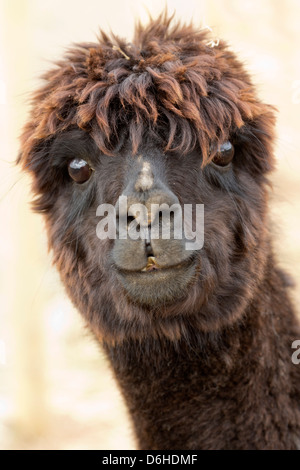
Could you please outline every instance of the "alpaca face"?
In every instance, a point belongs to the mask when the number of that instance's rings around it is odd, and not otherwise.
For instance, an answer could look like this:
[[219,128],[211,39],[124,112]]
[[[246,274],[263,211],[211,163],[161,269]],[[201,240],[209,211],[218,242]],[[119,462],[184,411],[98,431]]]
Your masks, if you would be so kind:
[[[179,209],[178,216],[181,222],[184,204],[195,205],[203,200],[205,191],[201,168],[201,155],[196,151],[187,156],[164,154],[161,148],[148,144],[141,147],[138,155],[133,155],[129,145],[120,150],[119,154],[114,156],[103,155],[83,131],[72,131],[59,136],[50,150],[50,157],[60,168],[65,177],[62,190],[68,194],[70,199],[66,201],[63,215],[58,216],[65,221],[60,230],[59,238],[70,237],[70,227],[77,230],[76,226],[80,223],[81,231],[91,240],[93,259],[101,258],[107,247],[107,254],[100,264],[108,274],[111,270],[117,278],[121,288],[127,295],[129,299],[144,306],[155,306],[176,301],[184,296],[190,286],[197,278],[197,271],[200,259],[197,249],[186,249],[187,241],[181,231],[178,238],[174,238],[174,219],[167,209],[172,208]],[[118,223],[120,218],[120,197],[126,198],[125,228],[127,232],[125,237],[121,238],[120,229],[115,232],[113,237],[104,236],[101,241],[97,236],[97,227],[100,220],[96,215],[102,207],[115,209],[113,214],[114,222]],[[138,205],[146,209],[148,217],[153,217],[154,223],[150,224],[147,219],[137,226],[138,238],[129,232],[133,217],[128,214],[128,208]],[[74,232],[73,237],[79,245],[85,246],[84,238]],[[80,171],[72,168],[73,162],[87,162]],[[57,199],[57,211],[62,212],[61,199]],[[166,206],[166,210],[154,213],[154,207],[162,207]],[[163,232],[162,222],[167,224],[170,233]],[[147,236],[141,237],[143,226],[147,231]],[[84,200],[89,200],[88,211],[84,206]],[[159,232],[154,236],[155,222]],[[92,174],[85,168],[93,168]],[[82,174],[83,178],[78,180],[78,174]],[[183,179],[184,172],[188,177]]]
[[[265,188],[262,180],[251,175],[246,166],[246,158],[241,149],[245,149],[245,136],[235,135],[232,139],[235,155],[223,167],[218,160],[220,154],[203,168],[201,150],[195,149],[185,155],[181,153],[165,153],[158,144],[154,144],[145,138],[145,145],[141,146],[137,155],[133,155],[130,146],[126,144],[113,156],[103,154],[89,135],[81,130],[69,130],[56,137],[47,152],[49,164],[42,170],[53,175],[47,191],[56,195],[52,208],[46,214],[50,245],[53,249],[55,260],[69,293],[83,312],[92,311],[101,319],[102,306],[109,304],[117,310],[120,320],[128,320],[130,309],[133,320],[137,316],[142,326],[146,316],[161,315],[164,320],[172,317],[175,308],[181,304],[184,315],[192,315],[200,306],[207,314],[208,324],[213,324],[217,303],[230,297],[235,304],[235,313],[244,306],[240,299],[249,299],[258,281],[265,261],[262,248],[266,237],[265,226]],[[151,239],[151,230],[149,244],[146,239],[119,239],[118,230],[115,238],[101,240],[97,235],[97,224],[103,219],[97,216],[97,208],[103,204],[112,205],[118,220],[118,203],[120,196],[126,196],[129,204],[167,203],[168,207],[178,203],[183,209],[185,204],[203,204],[205,213],[204,234],[204,246],[199,250],[186,250],[185,239],[174,239],[171,234],[170,239]],[[74,160],[86,162],[87,166],[94,170],[90,173],[83,172],[85,182],[74,180],[71,165]],[[149,258],[155,258],[155,266],[146,269]],[[220,320],[229,321],[230,309]],[[206,319],[204,315],[202,319],[204,326]]]
[[[222,42],[214,50],[206,45],[206,33],[187,28],[168,30],[170,21],[162,25],[158,21],[139,33],[135,44],[114,49],[105,35],[99,45],[85,45],[70,52],[56,69],[45,76],[47,83],[35,96],[32,118],[23,132],[21,162],[34,176],[35,208],[45,214],[50,246],[53,250],[54,260],[70,297],[88,321],[95,333],[106,340],[121,341],[126,337],[167,336],[173,340],[187,334],[185,318],[189,317],[189,327],[210,331],[215,330],[239,317],[258,287],[266,257],[264,247],[268,240],[266,225],[267,195],[265,174],[272,168],[273,111],[257,99],[249,77],[235,57]],[[163,230],[164,223],[159,211],[151,211],[150,207],[162,204],[181,209],[181,221],[185,205],[192,205],[195,223],[196,205],[204,205],[204,246],[187,249],[185,233],[181,237],[175,237],[176,217],[169,217],[167,224],[171,236],[155,238],[149,222],[157,219],[159,229]],[[147,209],[147,216],[139,220],[136,214],[126,214],[125,226],[130,232],[132,225],[147,235],[143,238],[121,237],[100,239],[98,235],[99,223],[105,216],[99,209],[104,203],[114,208],[117,225],[124,216],[119,203],[125,196],[129,207],[138,203]]]

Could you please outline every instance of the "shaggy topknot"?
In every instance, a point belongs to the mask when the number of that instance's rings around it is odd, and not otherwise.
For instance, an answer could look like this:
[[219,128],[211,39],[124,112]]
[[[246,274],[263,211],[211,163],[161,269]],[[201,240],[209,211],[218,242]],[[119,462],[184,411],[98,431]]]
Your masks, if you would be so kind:
[[[233,53],[228,50],[226,43],[221,40],[216,48],[209,45],[209,33],[207,29],[198,30],[192,25],[171,24],[171,18],[165,13],[145,26],[137,24],[133,41],[129,43],[114,35],[108,36],[101,31],[97,43],[77,44],[69,50],[62,61],[57,62],[56,67],[42,76],[46,83],[32,98],[33,110],[31,122],[26,126],[22,137],[23,165],[27,166],[29,154],[38,146],[39,142],[71,127],[79,127],[89,132],[102,152],[111,155],[119,148],[125,137],[131,141],[133,153],[137,152],[145,132],[160,140],[165,151],[189,152],[198,144],[201,149],[204,164],[208,161],[210,144],[225,141],[245,124],[258,119],[265,124],[266,134],[270,134],[267,124],[272,118],[273,110],[257,99],[251,80]],[[265,169],[270,169],[268,163],[264,162]]]

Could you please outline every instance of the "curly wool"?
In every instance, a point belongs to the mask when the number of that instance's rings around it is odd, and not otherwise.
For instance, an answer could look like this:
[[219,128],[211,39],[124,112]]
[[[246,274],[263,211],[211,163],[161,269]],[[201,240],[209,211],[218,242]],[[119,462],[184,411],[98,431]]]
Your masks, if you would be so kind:
[[171,19],[165,13],[145,26],[138,23],[132,44],[114,35],[110,37],[101,31],[97,43],[79,44],[70,49],[62,61],[57,62],[56,67],[42,76],[46,83],[32,98],[33,110],[30,123],[26,127],[22,136],[23,148],[22,162],[26,165],[30,152],[43,140],[74,126],[89,132],[102,152],[112,154],[119,148],[121,136],[131,141],[133,153],[136,153],[146,131],[160,140],[165,151],[178,151],[188,154],[197,144],[201,148],[204,165],[209,159],[209,146],[211,142],[222,142],[249,121],[272,114],[271,108],[261,103],[256,96],[248,74],[244,70],[242,65],[228,49],[226,43],[222,41],[214,49],[208,45],[209,34],[207,30],[198,30],[192,25],[171,24]]

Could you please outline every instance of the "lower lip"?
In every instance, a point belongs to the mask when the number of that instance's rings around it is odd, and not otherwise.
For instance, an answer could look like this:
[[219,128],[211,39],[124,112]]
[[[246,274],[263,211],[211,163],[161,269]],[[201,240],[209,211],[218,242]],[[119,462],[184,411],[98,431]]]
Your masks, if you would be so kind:
[[129,271],[116,269],[116,273],[127,294],[128,298],[139,304],[150,306],[160,306],[168,303],[172,303],[185,295],[189,286],[196,279],[195,275],[197,271],[197,259],[190,259],[177,265],[144,272],[138,271]]

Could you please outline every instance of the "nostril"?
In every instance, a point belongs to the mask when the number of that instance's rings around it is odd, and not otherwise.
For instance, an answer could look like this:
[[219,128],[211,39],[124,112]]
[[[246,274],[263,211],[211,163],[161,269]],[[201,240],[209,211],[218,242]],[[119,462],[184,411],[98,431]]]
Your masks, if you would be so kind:
[[127,215],[127,226],[129,226],[135,219],[135,217],[133,216]]
[[136,217],[129,215],[127,215],[127,229],[129,232],[133,231],[133,233],[141,233],[141,226]]

